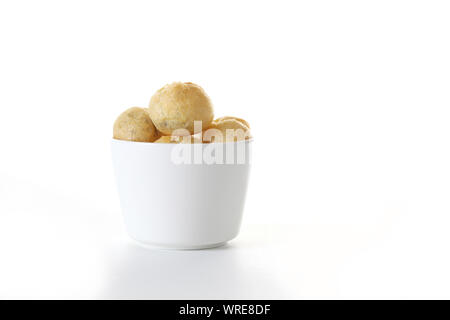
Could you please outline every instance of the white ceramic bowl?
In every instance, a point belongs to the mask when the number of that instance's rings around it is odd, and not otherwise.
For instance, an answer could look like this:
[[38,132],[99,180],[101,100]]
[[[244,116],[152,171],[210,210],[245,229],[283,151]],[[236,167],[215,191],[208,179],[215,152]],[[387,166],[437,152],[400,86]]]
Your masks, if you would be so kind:
[[[112,157],[120,201],[127,231],[133,239],[144,245],[176,249],[200,249],[220,246],[237,236],[241,223],[250,169],[251,140],[232,143],[194,144],[168,144],[131,142],[112,139]],[[223,164],[214,158],[224,154]]]

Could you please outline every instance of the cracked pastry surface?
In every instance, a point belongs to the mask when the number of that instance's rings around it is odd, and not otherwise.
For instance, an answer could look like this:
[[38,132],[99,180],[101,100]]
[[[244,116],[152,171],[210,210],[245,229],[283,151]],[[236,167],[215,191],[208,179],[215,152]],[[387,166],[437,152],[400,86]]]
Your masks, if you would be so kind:
[[249,129],[250,129],[250,127],[249,123],[245,120],[237,117],[229,116],[223,116],[225,117],[220,117],[214,120],[213,119],[213,124],[217,124],[222,121],[227,120],[228,120],[232,119],[242,123],[244,125]]
[[136,107],[131,107],[120,114],[114,123],[113,130],[113,136],[115,139],[131,141],[142,142],[152,142],[157,139],[159,135],[148,113],[144,108]]
[[203,134],[203,140],[206,142],[228,142],[246,140],[251,138],[251,136],[249,128],[241,122],[235,119],[224,119],[217,122],[213,122],[209,129],[206,130]]
[[202,121],[202,127],[207,128],[211,125],[214,116],[213,107],[210,99],[203,89],[199,86],[193,83],[187,82],[174,82],[163,87],[156,92],[151,98],[148,110],[150,116],[157,130],[166,135],[170,135],[175,129],[187,129],[191,135],[199,132],[194,132],[194,121]]

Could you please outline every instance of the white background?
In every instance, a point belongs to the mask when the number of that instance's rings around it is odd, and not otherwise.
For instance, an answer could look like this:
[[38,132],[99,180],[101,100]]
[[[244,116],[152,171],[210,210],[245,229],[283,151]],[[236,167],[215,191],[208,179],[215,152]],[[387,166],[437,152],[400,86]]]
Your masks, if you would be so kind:
[[[0,298],[450,298],[450,146],[450,5],[445,1],[304,1],[87,1],[0,1]],[[144,250],[127,241],[112,173],[110,146],[113,122],[118,114],[130,106],[146,106],[153,92],[166,83],[178,80],[199,83],[213,99],[216,116],[235,115],[250,121],[255,139],[252,174],[241,233],[228,247],[213,250],[177,252]]]

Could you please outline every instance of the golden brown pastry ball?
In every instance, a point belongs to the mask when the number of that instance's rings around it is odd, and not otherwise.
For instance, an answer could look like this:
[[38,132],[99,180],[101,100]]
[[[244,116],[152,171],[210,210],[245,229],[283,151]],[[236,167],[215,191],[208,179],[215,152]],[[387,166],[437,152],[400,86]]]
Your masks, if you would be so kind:
[[248,129],[250,129],[250,125],[249,124],[246,120],[236,117],[229,116],[226,116],[218,118],[213,121],[213,124],[216,124],[224,120],[234,119],[235,120],[240,122],[245,125]]
[[225,119],[213,124],[203,133],[203,140],[206,142],[225,142],[238,141],[245,140],[251,138],[250,131],[248,127],[241,122],[234,119]]
[[114,124],[113,129],[113,136],[115,139],[132,141],[145,142],[153,142],[159,136],[157,131],[148,113],[144,108],[136,107],[131,107],[118,116]]
[[174,82],[163,87],[156,92],[151,99],[149,106],[149,113],[151,118],[157,129],[165,135],[170,135],[175,129],[187,129],[192,134],[199,132],[194,132],[194,121],[202,121],[202,127],[205,128],[209,127],[214,117],[212,104],[209,98],[203,89],[198,85],[188,82],[184,83],[180,82]]

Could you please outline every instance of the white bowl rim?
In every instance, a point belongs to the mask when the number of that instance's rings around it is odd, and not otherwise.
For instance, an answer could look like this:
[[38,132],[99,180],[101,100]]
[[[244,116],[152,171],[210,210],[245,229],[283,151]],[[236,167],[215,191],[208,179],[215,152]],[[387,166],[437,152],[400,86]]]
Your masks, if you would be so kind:
[[[115,139],[117,138],[111,138],[112,142],[116,143],[131,144],[152,145],[156,145],[161,146],[165,145],[174,147],[172,146],[181,145],[179,144],[181,143],[164,143],[144,142],[134,141]],[[234,144],[245,143],[249,143],[253,142],[253,138],[250,139],[237,141],[229,142],[216,142],[212,144]],[[182,145],[210,145],[213,143],[188,143],[186,144],[181,144]]]

